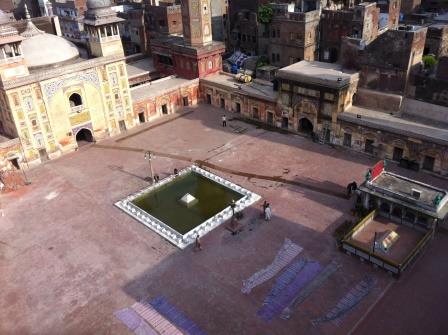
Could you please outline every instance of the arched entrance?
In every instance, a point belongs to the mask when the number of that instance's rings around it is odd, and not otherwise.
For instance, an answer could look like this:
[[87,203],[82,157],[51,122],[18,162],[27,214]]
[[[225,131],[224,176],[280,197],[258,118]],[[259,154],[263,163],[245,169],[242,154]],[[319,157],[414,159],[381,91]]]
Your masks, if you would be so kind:
[[79,147],[87,144],[93,142],[93,137],[92,133],[89,129],[83,128],[76,133],[76,139],[78,146]]
[[308,133],[312,133],[313,131],[313,125],[311,121],[310,121],[306,118],[301,118],[299,121],[299,128],[298,130],[302,132]]

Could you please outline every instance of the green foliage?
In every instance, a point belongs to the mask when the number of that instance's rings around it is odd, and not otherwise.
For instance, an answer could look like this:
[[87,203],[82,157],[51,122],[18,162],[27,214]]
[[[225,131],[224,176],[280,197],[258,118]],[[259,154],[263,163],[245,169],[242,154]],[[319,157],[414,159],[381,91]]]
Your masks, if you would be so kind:
[[273,9],[268,5],[263,5],[259,7],[258,12],[258,21],[264,24],[268,24],[272,21],[273,15]]
[[258,68],[269,64],[269,61],[266,56],[260,56],[257,61],[256,68]]
[[430,68],[436,65],[437,61],[434,55],[428,54],[430,55],[426,55],[422,58],[425,68]]

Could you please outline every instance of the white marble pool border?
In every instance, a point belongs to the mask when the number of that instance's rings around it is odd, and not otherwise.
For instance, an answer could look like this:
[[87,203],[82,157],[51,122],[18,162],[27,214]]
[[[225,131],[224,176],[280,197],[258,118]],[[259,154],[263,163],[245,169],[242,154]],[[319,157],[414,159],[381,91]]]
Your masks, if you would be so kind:
[[[229,205],[223,210],[185,234],[181,234],[158,219],[131,203],[133,200],[144,194],[160,187],[176,178],[178,176],[172,175],[155,184],[138,191],[115,203],[115,206],[119,208],[138,221],[154,231],[178,247],[183,249],[195,241],[197,235],[203,236],[220,225],[232,217],[232,211]],[[236,184],[203,169],[195,165],[192,165],[178,172],[179,176],[192,171],[243,195],[241,199],[236,202],[235,212],[241,211],[259,200],[260,196]]]

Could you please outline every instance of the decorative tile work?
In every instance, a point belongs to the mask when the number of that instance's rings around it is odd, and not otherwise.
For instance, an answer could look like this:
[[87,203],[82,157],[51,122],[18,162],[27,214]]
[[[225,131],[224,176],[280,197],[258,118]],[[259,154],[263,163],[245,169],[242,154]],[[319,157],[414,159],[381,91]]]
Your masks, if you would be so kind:
[[70,77],[60,79],[60,80],[53,81],[44,85],[44,91],[48,101],[50,102],[59,89],[61,89],[67,82],[71,81],[88,82],[92,84],[97,88],[100,89],[100,81],[96,72],[94,71],[90,71],[88,72],[83,72]]

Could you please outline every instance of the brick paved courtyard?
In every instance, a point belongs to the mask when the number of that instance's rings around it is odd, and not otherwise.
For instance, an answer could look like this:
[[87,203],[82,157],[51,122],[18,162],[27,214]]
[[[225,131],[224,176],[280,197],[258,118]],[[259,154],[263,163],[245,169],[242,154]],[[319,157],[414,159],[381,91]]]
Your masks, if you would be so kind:
[[[353,203],[337,195],[344,194],[346,184],[354,180],[361,182],[367,168],[374,164],[374,160],[342,150],[316,144],[300,136],[267,131],[240,121],[230,120],[226,129],[220,126],[221,110],[201,105],[192,112],[178,118],[171,116],[154,124],[144,125],[124,136],[88,146],[29,171],[32,184],[17,191],[0,197],[1,213],[0,222],[0,334],[131,334],[114,316],[114,312],[146,297],[165,296],[208,334],[348,334],[373,307],[366,320],[373,334],[377,312],[376,301],[385,314],[389,305],[384,306],[383,300],[398,291],[404,296],[402,281],[409,290],[414,290],[410,281],[422,282],[410,269],[409,277],[397,281],[386,274],[338,251],[332,233],[339,223],[352,218],[349,213]],[[260,220],[261,201],[245,211],[244,232],[233,237],[222,225],[203,238],[204,251],[194,252],[192,246],[182,251],[113,206],[114,202],[148,185],[144,179],[149,173],[148,163],[144,160],[142,150],[149,149],[159,153],[154,162],[154,169],[162,178],[196,160],[219,167],[214,172],[259,194],[271,203],[274,217],[268,224]],[[294,311],[290,320],[274,319],[270,324],[260,319],[256,314],[275,279],[262,284],[247,295],[241,293],[242,281],[271,262],[286,237],[305,248],[298,258],[316,259],[323,267],[334,260],[343,266]],[[375,289],[337,325],[331,322],[313,326],[309,320],[323,315],[337,303],[351,287],[367,275],[376,280]],[[436,249],[439,258],[448,247],[435,238],[434,244],[415,265],[420,274],[425,272],[420,266]],[[421,180],[447,188],[448,182],[419,174]],[[437,285],[424,294],[446,295],[447,291],[443,285]],[[424,321],[431,325],[441,320],[429,317]],[[266,179],[250,178],[245,174],[264,175]],[[398,316],[406,327],[405,313]],[[419,299],[423,309],[427,299]]]

